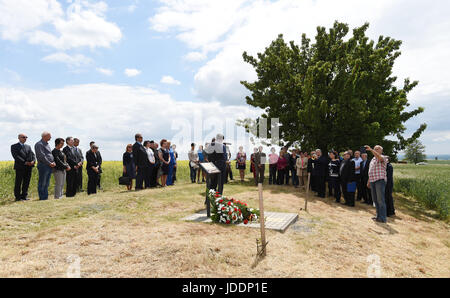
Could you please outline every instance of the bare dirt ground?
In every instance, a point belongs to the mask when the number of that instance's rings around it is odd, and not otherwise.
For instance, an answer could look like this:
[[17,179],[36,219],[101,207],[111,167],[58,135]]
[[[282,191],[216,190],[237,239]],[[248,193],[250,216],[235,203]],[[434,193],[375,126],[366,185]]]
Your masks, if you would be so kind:
[[[257,253],[255,239],[259,237],[259,229],[211,224],[185,222],[180,219],[203,208],[203,186],[184,184],[166,189],[149,190],[138,192],[103,192],[94,197],[79,194],[75,199],[51,200],[44,202],[34,201],[0,206],[0,277],[66,277],[74,256],[79,256],[81,277],[365,277],[375,257],[380,259],[381,277],[450,277],[450,232],[448,223],[437,220],[404,198],[397,197],[397,217],[389,220],[388,224],[376,224],[371,219],[375,212],[374,208],[358,203],[356,209],[336,204],[332,198],[311,200],[308,205],[308,212],[299,209],[304,207],[304,193],[285,186],[266,187],[264,194],[265,208],[270,211],[298,212],[301,219],[284,233],[267,231],[267,256],[253,270],[251,266]],[[226,193],[257,207],[257,189],[253,186],[241,186],[237,184],[225,186]]]

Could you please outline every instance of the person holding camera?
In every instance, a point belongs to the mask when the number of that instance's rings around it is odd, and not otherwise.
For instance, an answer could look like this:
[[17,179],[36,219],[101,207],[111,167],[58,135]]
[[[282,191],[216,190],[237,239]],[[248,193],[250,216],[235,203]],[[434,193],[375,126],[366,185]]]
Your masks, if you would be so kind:
[[374,156],[371,161],[369,167],[369,180],[366,186],[371,189],[372,199],[375,204],[377,217],[371,218],[375,221],[383,223],[387,223],[387,214],[385,198],[385,193],[387,178],[387,173],[386,171],[388,160],[387,156],[382,155],[383,149],[380,145],[376,145],[373,150],[370,146],[366,145],[365,147],[366,151],[370,151]]

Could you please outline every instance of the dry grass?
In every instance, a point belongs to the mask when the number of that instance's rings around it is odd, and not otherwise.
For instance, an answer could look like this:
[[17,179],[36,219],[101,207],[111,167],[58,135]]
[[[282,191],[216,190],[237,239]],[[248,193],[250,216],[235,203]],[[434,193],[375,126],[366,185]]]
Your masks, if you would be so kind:
[[[372,223],[374,209],[365,205],[358,204],[356,209],[333,203],[333,199],[312,199],[308,206],[308,213],[300,210],[304,205],[304,194],[286,186],[265,187],[264,195],[266,210],[274,211],[299,212],[301,221],[283,233],[268,231],[268,256],[254,269],[250,269],[256,253],[255,240],[260,232],[256,229],[209,224],[184,222],[179,219],[203,208],[203,197],[204,185],[181,184],[167,189],[148,190],[140,192],[105,192],[93,197],[80,195],[73,199],[51,200],[44,202],[34,201],[0,206],[0,239],[2,249],[0,253],[0,277],[65,277],[69,264],[67,258],[71,255],[79,255],[81,259],[81,277],[365,277],[368,267],[367,256],[373,254],[381,256],[382,277],[450,277],[450,235],[448,223],[437,220],[407,204],[404,198],[398,198],[398,216],[386,225]],[[234,183],[225,187],[227,194],[246,201],[257,208],[257,188],[248,184],[244,186]]]

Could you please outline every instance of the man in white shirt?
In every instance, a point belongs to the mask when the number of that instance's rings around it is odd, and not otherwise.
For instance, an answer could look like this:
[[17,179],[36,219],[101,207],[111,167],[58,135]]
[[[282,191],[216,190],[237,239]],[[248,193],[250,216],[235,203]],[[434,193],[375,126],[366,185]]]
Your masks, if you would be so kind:
[[191,183],[195,183],[197,174],[196,176],[197,171],[199,168],[199,159],[197,151],[195,149],[195,143],[192,143],[191,145],[191,149],[188,153],[189,163],[190,173]]
[[147,154],[149,166],[145,168],[144,182],[145,188],[150,188],[152,183],[153,179],[152,175],[154,175],[154,173],[153,169],[155,165],[156,160],[155,157],[154,152],[151,147],[151,142],[149,141],[145,141],[144,143],[144,147]]

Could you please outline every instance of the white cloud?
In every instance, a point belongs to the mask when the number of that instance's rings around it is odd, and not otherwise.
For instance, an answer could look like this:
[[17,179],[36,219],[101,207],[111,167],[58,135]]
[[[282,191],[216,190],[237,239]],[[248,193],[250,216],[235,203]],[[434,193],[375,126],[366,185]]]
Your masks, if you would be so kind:
[[127,69],[129,68],[125,69],[124,74],[129,77],[133,77],[137,76],[141,74],[141,71],[137,69]]
[[206,55],[200,52],[197,52],[193,51],[195,52],[190,52],[184,56],[184,59],[191,62],[196,62],[205,60],[207,57]]
[[[294,40],[299,43],[302,33],[306,33],[312,39],[315,35],[317,26],[331,27],[335,19],[349,24],[352,29],[368,21],[372,24],[368,32],[371,38],[376,40],[380,34],[403,40],[402,55],[397,61],[395,72],[399,77],[399,83],[403,83],[403,78],[410,77],[421,82],[417,89],[424,93],[435,93],[450,92],[447,82],[447,71],[450,67],[450,37],[448,33],[450,26],[447,15],[442,12],[450,9],[448,1],[441,0],[435,1],[431,4],[425,1],[391,1],[385,0],[373,1],[350,0],[345,2],[332,0],[306,0],[302,1],[288,0],[269,1],[265,0],[238,0],[220,1],[198,0],[165,0],[155,14],[150,19],[151,28],[155,31],[175,37],[188,46],[189,50],[184,58],[197,58],[210,57],[195,73],[195,92],[202,100],[218,100],[232,104],[245,103],[245,96],[248,92],[239,82],[243,80],[253,80],[257,77],[252,67],[243,61],[242,54],[245,50],[253,55],[264,50],[278,34],[283,33],[287,41]],[[408,7],[408,14],[404,13],[404,7]]]
[[64,12],[60,3],[55,0],[35,0],[31,1],[21,0],[0,0],[0,33],[2,38],[8,40],[17,41],[21,39],[25,39],[32,44],[39,44],[49,46],[61,50],[84,47],[94,48],[101,47],[110,47],[112,43],[117,43],[122,37],[121,31],[117,25],[106,20],[105,13],[107,10],[107,5],[104,1],[93,3],[85,0],[72,2],[69,6],[68,9]]
[[166,75],[167,76],[163,76],[160,81],[161,83],[173,85],[179,85],[182,83],[179,81],[174,79],[172,76]]
[[59,52],[47,56],[43,58],[42,57],[42,61],[52,63],[63,63],[69,66],[70,67],[80,67],[89,65],[93,63],[92,59],[89,58],[81,54],[77,54],[71,55],[61,52]]
[[98,72],[103,74],[107,76],[112,76],[114,72],[112,71],[114,70],[103,68],[96,68],[96,69]]
[[[71,86],[43,91],[39,90],[26,89],[0,88],[0,139],[4,140],[0,145],[0,160],[11,159],[8,146],[15,142],[17,134],[22,131],[28,134],[30,144],[34,144],[39,138],[40,133],[45,130],[52,132],[53,138],[70,135],[79,137],[82,142],[82,148],[86,149],[89,141],[95,140],[99,145],[106,160],[120,160],[126,144],[133,142],[134,133],[142,132],[145,138],[157,140],[164,138],[176,140],[180,151],[189,149],[191,141],[203,142],[218,132],[223,132],[223,128],[211,127],[213,120],[223,121],[227,119],[232,128],[226,135],[230,140],[236,119],[246,116],[257,116],[258,110],[249,107],[233,106],[224,106],[217,102],[204,103],[200,102],[176,101],[170,96],[149,88],[111,85],[107,84],[88,84]],[[189,124],[197,125],[207,133],[203,139],[201,135],[192,135],[190,130],[184,130]],[[213,112],[220,110],[220,118]],[[68,117],[68,110],[75,117]],[[184,139],[179,138],[181,132]]]
[[20,82],[22,79],[22,77],[16,72],[7,68],[4,68],[4,71],[8,78],[13,81],[16,82]]

